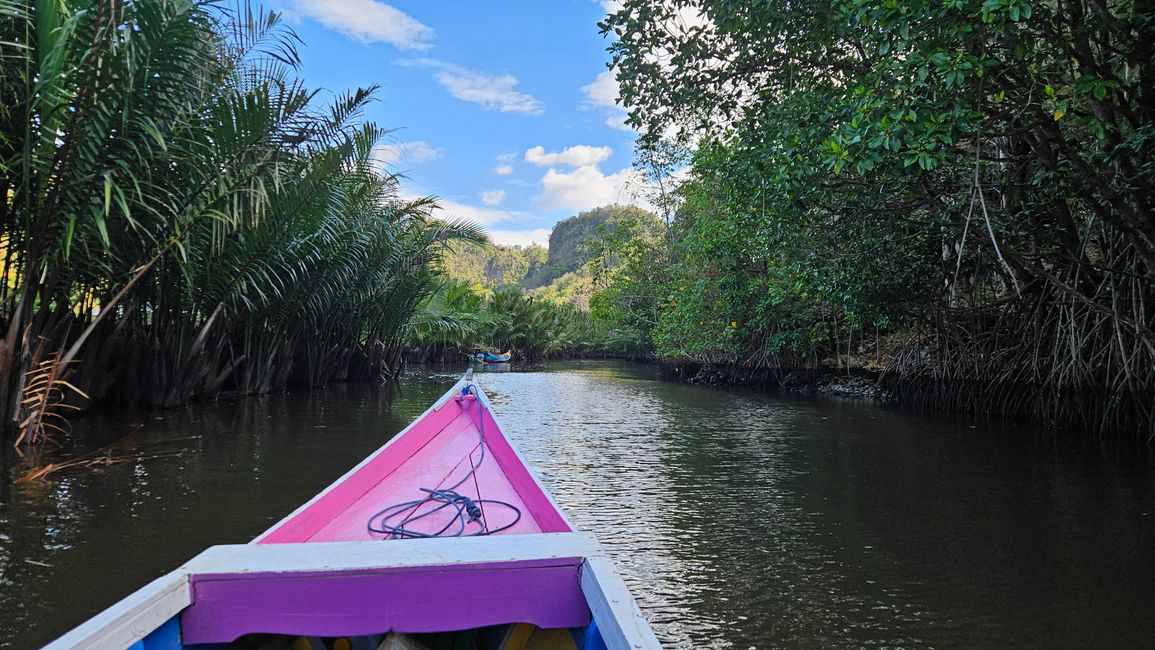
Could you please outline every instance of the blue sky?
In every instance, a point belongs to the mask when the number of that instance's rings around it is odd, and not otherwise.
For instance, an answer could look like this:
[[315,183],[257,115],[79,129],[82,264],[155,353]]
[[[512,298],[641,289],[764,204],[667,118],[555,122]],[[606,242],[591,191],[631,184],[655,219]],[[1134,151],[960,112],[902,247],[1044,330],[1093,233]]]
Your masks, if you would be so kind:
[[607,0],[488,1],[438,0],[274,0],[272,7],[281,11],[305,43],[303,74],[309,85],[336,92],[377,83],[382,87],[366,118],[394,131],[378,153],[383,164],[408,176],[402,185],[408,195],[438,195],[446,217],[468,218],[484,225],[497,243],[545,243],[554,222],[586,209],[611,203],[644,203],[642,185],[631,167],[635,134],[623,125],[624,111],[614,105],[618,88],[607,68],[606,44],[596,26],[609,5]]

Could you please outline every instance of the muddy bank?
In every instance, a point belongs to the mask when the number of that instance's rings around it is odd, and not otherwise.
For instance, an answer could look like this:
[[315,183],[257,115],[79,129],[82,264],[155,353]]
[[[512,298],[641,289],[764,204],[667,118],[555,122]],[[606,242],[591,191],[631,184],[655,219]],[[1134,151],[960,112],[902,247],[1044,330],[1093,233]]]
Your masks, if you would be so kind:
[[882,387],[880,374],[864,368],[852,368],[849,372],[825,367],[816,369],[748,368],[722,365],[658,362],[666,376],[700,386],[752,386],[787,392],[818,394],[847,399],[875,400],[893,402],[893,396]]

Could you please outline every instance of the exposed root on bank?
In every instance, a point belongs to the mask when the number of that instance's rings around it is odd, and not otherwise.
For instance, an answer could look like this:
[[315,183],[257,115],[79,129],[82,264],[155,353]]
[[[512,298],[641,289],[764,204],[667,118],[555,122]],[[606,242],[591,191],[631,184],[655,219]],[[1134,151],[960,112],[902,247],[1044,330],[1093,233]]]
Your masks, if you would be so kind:
[[1080,283],[1082,297],[1072,295],[1054,282],[1041,279],[1024,288],[1022,298],[980,307],[947,311],[929,329],[900,348],[887,370],[886,385],[902,402],[912,405],[1030,419],[1052,428],[1087,430],[1098,437],[1148,444],[1155,442],[1155,337],[1149,324],[1155,322],[1147,286],[1142,281],[1142,265],[1129,249],[1115,252],[1116,261],[1106,254],[1102,254],[1130,273],[1086,271],[1071,281]]

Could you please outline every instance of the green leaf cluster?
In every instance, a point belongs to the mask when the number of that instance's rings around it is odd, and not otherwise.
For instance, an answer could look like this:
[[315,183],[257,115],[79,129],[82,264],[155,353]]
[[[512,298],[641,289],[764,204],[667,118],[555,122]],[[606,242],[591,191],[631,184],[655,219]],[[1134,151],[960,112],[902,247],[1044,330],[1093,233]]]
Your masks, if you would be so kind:
[[516,360],[538,361],[554,357],[578,355],[599,349],[598,338],[589,313],[568,302],[535,297],[516,287],[505,287],[494,290],[447,277],[419,306],[409,328],[408,342],[418,350],[423,361],[449,360],[462,353],[469,354],[477,350],[512,352]]
[[436,285],[429,269],[453,240],[485,241],[485,234],[471,224],[438,220],[433,199],[402,200],[397,178],[377,170],[370,155],[386,131],[361,119],[377,88],[360,89],[326,99],[299,79],[298,37],[279,16],[243,1],[230,5],[206,1],[0,0],[0,86],[5,98],[0,110],[0,274],[0,311],[7,333],[0,368],[0,406],[19,403],[20,375],[43,355],[61,351],[96,397],[114,395],[128,402],[170,405],[227,391],[258,392],[322,383],[336,377],[378,375],[421,298]]
[[[757,364],[790,362],[774,356],[785,350],[816,361],[879,327],[925,333],[892,360],[898,373],[995,386],[1039,386],[1026,398],[1054,420],[1072,386],[1135,395],[1124,418],[1151,423],[1155,415],[1145,403],[1155,390],[1155,53],[1151,40],[1155,17],[1149,4],[1126,1],[936,0],[820,0],[815,2],[714,0],[626,0],[602,22],[631,124],[642,133],[640,161],[674,141],[696,151],[689,167],[678,171],[680,207],[661,255],[668,260],[669,279],[658,278],[644,291],[659,303],[650,335],[659,356]],[[1095,428],[1109,417],[1087,415]]]

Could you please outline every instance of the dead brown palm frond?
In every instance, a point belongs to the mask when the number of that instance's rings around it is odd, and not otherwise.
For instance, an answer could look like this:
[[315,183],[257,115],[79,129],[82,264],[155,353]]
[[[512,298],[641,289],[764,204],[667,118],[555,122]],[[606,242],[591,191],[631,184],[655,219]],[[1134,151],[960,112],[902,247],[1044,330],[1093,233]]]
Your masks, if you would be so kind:
[[64,379],[64,373],[69,363],[62,361],[59,349],[48,358],[41,361],[27,372],[21,404],[22,418],[19,425],[19,434],[13,446],[18,446],[22,443],[39,444],[46,442],[54,442],[50,430],[67,434],[69,424],[61,411],[78,410],[77,406],[66,403],[69,390],[87,400],[89,395]]
[[125,463],[158,458],[176,457],[182,455],[182,450],[172,450],[159,452],[128,454],[124,455],[94,455],[86,455],[58,463],[51,463],[29,471],[21,475],[12,482],[15,484],[22,484],[42,479],[50,474],[63,469],[83,467],[108,466]]
[[[68,468],[108,466],[150,459],[176,457],[181,456],[186,449],[176,449],[146,452],[138,449],[147,442],[131,442],[131,438],[139,429],[139,427],[119,439],[99,449],[60,462],[50,463],[26,471],[14,480],[13,484],[25,484],[42,479],[55,472]],[[169,443],[182,440],[199,439],[199,435],[159,440],[155,442]]]

